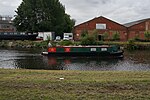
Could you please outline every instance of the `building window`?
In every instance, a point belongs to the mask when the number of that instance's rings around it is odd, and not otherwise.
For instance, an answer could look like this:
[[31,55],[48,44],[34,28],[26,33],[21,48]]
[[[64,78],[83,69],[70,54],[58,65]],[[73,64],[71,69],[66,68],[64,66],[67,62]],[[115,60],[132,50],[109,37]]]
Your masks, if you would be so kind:
[[1,25],[1,28],[6,29],[11,27],[8,25]]
[[96,24],[96,29],[106,29],[106,24]]

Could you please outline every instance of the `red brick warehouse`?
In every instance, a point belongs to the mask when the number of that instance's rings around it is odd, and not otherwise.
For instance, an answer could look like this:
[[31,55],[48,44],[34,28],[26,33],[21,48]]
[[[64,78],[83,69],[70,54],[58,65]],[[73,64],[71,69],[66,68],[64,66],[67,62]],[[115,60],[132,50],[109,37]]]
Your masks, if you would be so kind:
[[148,19],[137,21],[125,24],[125,25],[120,24],[116,22],[102,16],[101,16],[80,24],[74,27],[73,34],[74,32],[74,40],[80,40],[80,37],[83,31],[83,30],[87,30],[89,34],[92,34],[95,29],[98,30],[98,35],[99,33],[98,37],[100,41],[101,40],[101,36],[106,32],[109,34],[109,38],[111,39],[114,32],[118,32],[120,35],[120,41],[127,41],[127,40],[135,38],[137,35],[138,33],[139,38],[144,39],[144,32],[150,30],[150,20]]
[[144,34],[146,31],[150,31],[150,18],[146,18],[148,19],[144,19],[132,22],[125,24],[124,24],[127,28],[128,35],[128,39],[131,39],[138,38],[142,40],[146,39],[145,38]]

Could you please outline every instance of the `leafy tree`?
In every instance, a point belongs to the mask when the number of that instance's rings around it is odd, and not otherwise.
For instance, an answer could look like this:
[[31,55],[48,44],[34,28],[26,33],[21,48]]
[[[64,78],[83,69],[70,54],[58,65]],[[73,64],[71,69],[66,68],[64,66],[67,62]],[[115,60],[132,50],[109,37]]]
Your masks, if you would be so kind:
[[150,31],[146,31],[144,34],[145,38],[149,40],[150,40]]
[[81,34],[81,38],[83,38],[88,35],[88,31],[85,29],[83,30],[82,30]]
[[28,31],[32,32],[45,31],[52,31],[58,34],[60,34],[64,32],[71,32],[72,29],[75,23],[75,21],[69,18],[71,17],[65,13],[65,7],[58,1],[60,0],[23,0],[19,7],[18,6],[16,13],[18,14],[15,17],[14,21],[14,25],[15,25],[18,31]]
[[74,26],[76,21],[74,20],[76,19],[71,19],[70,16],[71,15],[65,14],[64,18],[65,16],[65,19],[64,32],[67,33],[71,32]]
[[99,35],[98,30],[95,29],[95,31],[94,29],[92,33],[96,41],[98,41],[98,33]]
[[107,40],[109,38],[109,34],[106,32],[103,34],[104,40]]
[[120,39],[120,35],[119,32],[114,32],[112,36],[112,38],[115,42],[115,40],[119,40]]
[[[93,34],[88,34],[88,31],[86,30],[83,31],[83,33],[81,34],[81,45],[97,45],[97,40],[96,39],[97,38],[97,33],[96,30],[93,31]],[[93,35],[94,34],[94,35]]]
[[81,40],[81,45],[96,45],[97,43],[94,36],[86,35],[88,36],[83,37]]

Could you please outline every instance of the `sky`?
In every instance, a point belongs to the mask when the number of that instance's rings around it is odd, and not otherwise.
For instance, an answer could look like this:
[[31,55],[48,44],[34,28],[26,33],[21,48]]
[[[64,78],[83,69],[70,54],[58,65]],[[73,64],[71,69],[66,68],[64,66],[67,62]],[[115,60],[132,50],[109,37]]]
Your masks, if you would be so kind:
[[[119,23],[122,24],[138,20],[148,18],[150,18],[150,0],[60,0],[61,4],[65,6],[66,12],[68,14],[74,19],[76,20],[76,25],[87,21],[92,19],[96,17],[103,16]],[[23,0],[0,0],[0,15],[8,15],[12,16],[15,15],[15,11],[22,1]]]

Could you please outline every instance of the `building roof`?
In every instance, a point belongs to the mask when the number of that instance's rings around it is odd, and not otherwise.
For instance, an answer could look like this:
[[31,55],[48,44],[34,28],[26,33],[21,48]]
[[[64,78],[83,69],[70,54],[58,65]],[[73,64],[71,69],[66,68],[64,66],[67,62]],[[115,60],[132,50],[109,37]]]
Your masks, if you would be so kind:
[[0,20],[0,24],[9,24],[13,22],[6,20]]
[[147,20],[150,20],[150,18],[146,18],[148,19],[144,19],[131,22],[124,24],[124,26],[129,27],[143,22]]
[[76,28],[78,26],[86,23],[96,19],[99,18],[104,18],[112,22],[122,26],[125,27],[127,27],[123,25],[114,21],[102,16],[98,16],[100,17],[96,17],[88,21],[82,23],[75,26]]

